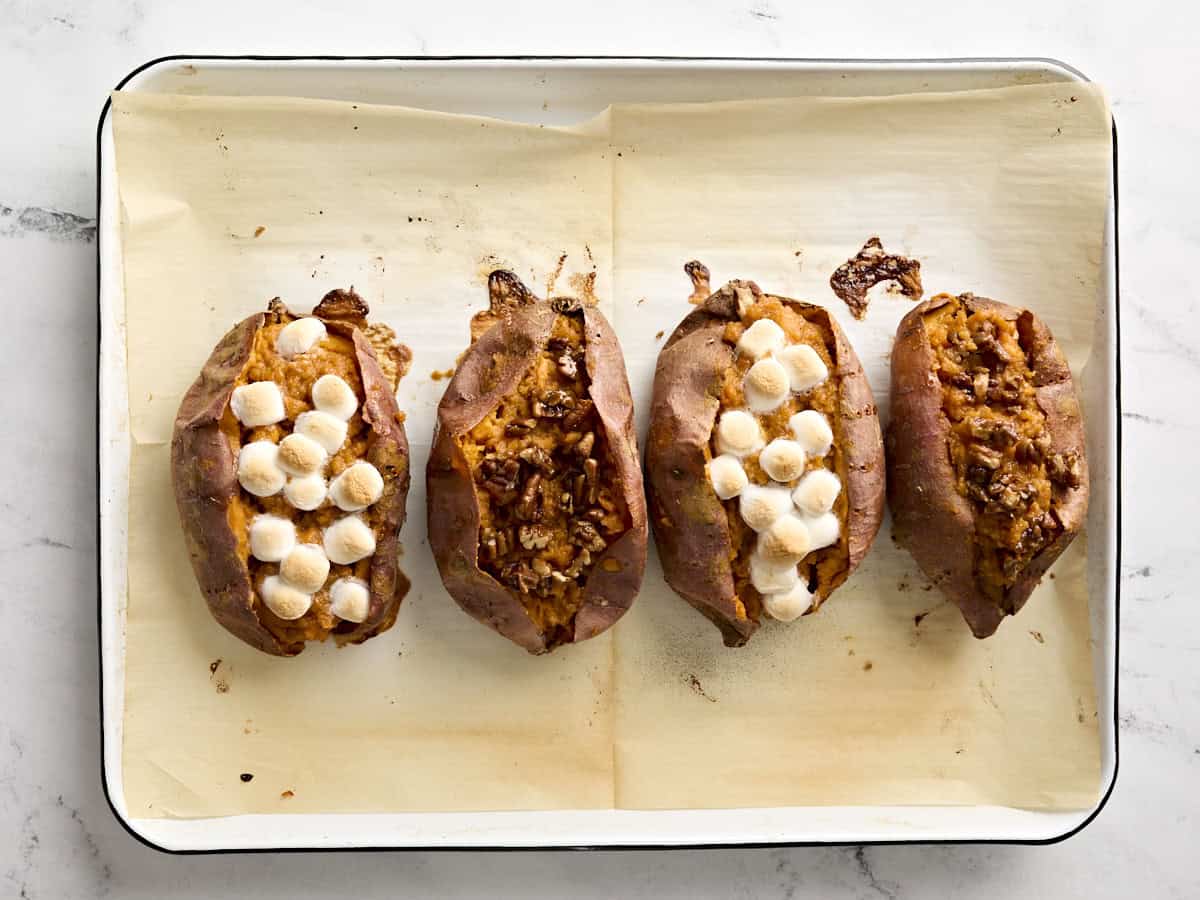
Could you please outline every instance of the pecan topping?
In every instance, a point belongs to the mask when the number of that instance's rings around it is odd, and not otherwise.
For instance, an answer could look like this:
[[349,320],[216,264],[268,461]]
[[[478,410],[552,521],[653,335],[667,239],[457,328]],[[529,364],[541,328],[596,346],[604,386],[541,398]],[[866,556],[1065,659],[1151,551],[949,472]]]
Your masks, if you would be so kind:
[[591,412],[594,405],[591,400],[585,398],[576,400],[574,408],[567,413],[563,419],[563,428],[569,431],[575,431],[580,427]]
[[595,436],[593,432],[587,432],[574,446],[574,454],[585,459],[591,457],[592,452],[595,442]]
[[[521,525],[518,534],[521,546],[528,550],[543,549],[549,544],[552,534],[549,528],[541,524]],[[534,571],[542,575],[549,574],[549,565],[542,560],[536,559],[533,564]],[[546,571],[539,571],[539,563],[545,567]]]
[[506,435],[513,436],[522,436],[531,432],[536,426],[536,419],[524,419],[520,420],[515,420],[507,425],[505,431]]
[[1078,488],[1081,482],[1081,471],[1078,454],[1074,451],[1067,451],[1055,454],[1048,459],[1046,465],[1047,475],[1053,483],[1071,488]]
[[553,475],[555,470],[554,464],[550,456],[542,448],[535,446],[523,448],[518,454],[518,458],[522,461],[546,475]]
[[582,519],[577,519],[572,522],[569,535],[572,542],[585,550],[593,552],[601,552],[607,547],[607,543],[598,531],[593,523]]
[[516,499],[518,482],[520,474],[520,463],[514,459],[506,459],[502,460],[495,457],[490,457],[483,460],[480,466],[480,471],[483,476],[483,487],[496,502],[502,505],[506,505]]
[[549,390],[544,393],[540,399],[533,402],[533,411],[536,416],[542,418],[563,418],[575,405],[574,397],[562,390]]
[[578,365],[574,357],[568,350],[561,354],[556,361],[557,371],[564,377],[570,379],[574,379],[578,373]]
[[519,521],[535,521],[541,518],[540,498],[541,494],[541,484],[542,476],[535,472],[526,480],[519,502],[514,510],[514,514]]

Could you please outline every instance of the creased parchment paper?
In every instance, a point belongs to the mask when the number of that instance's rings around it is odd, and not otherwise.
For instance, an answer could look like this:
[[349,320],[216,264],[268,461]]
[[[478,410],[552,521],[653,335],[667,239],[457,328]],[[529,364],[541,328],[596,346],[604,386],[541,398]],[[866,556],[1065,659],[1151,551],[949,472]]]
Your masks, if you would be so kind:
[[[909,302],[877,287],[866,322],[853,321],[826,285],[830,272],[876,233],[890,250],[920,257],[927,292],[968,290],[1034,307],[1053,329],[1079,374],[1092,351],[1110,152],[1108,111],[1100,91],[1076,84],[871,99],[813,99],[618,108],[571,130],[322,100],[115,95],[114,121],[123,227],[132,434],[124,769],[125,798],[134,817],[192,817],[254,812],[304,812],[991,803],[1052,810],[1087,806],[1099,791],[1099,749],[1089,639],[1085,537],[1079,538],[1020,616],[980,643],[883,530],[862,567],[819,613],[787,626],[768,623],[744,649],[723,649],[716,630],[666,588],[653,553],[638,603],[608,635],[535,659],[467,618],[441,589],[425,538],[423,476],[440,379],[467,343],[467,318],[486,303],[486,272],[507,264],[540,291],[556,278],[559,292],[590,271],[625,349],[641,433],[660,339],[689,310],[682,262],[698,256],[712,268],[715,286],[732,277],[753,277],[765,290],[827,304],[850,333],[886,416],[889,341]],[[178,400],[223,332],[275,296],[306,310],[327,290],[352,284],[414,350],[414,368],[398,392],[414,454],[403,567],[414,582],[395,629],[357,648],[311,647],[295,660],[272,659],[243,645],[211,621],[189,569],[169,484],[168,442]]]

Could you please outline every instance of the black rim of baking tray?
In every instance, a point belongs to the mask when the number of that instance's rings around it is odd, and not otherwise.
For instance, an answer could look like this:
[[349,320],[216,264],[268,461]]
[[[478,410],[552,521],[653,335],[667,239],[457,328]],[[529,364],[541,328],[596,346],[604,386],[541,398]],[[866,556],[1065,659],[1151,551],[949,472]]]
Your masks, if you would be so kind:
[[[115,818],[134,839],[152,849],[172,855],[337,852],[476,851],[501,852],[590,850],[601,851],[719,849],[763,849],[801,847],[915,845],[1051,845],[1067,840],[1087,828],[1106,807],[1115,787],[1119,770],[1119,682],[1122,531],[1122,427],[1119,208],[1117,130],[1114,117],[1112,128],[1113,223],[1115,362],[1115,531],[1114,586],[1113,733],[1114,761],[1112,775],[1100,801],[1084,821],[1059,836],[1034,839],[899,839],[895,840],[663,843],[556,845],[481,845],[310,847],[291,846],[251,848],[175,849],[158,845],[134,829],[114,804],[107,779],[104,706],[101,566],[97,553],[97,608],[102,792]],[[119,90],[144,71],[165,63],[194,61],[299,62],[553,62],[557,61],[732,62],[760,63],[950,65],[957,63],[1040,63],[1053,65],[1085,81],[1091,81],[1081,71],[1062,61],[1047,57],[980,57],[876,59],[757,57],[491,55],[397,56],[171,54],[152,59],[132,70],[113,90]],[[99,397],[101,320],[100,309],[102,231],[98,226],[96,242],[97,307],[97,402],[96,406],[97,500],[97,542],[100,536],[100,401]],[[99,117],[96,146],[97,178],[97,224],[100,220],[103,129],[111,107],[111,98],[106,98]]]

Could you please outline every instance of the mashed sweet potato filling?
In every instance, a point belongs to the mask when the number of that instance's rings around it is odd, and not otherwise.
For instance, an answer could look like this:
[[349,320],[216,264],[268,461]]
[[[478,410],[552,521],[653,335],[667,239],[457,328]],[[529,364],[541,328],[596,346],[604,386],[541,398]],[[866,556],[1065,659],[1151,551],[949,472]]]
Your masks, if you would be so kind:
[[[275,381],[283,395],[286,419],[278,424],[250,428],[242,426],[228,407],[222,417],[221,428],[235,453],[245,444],[263,439],[277,443],[291,433],[295,418],[313,408],[310,391],[315,381],[324,374],[338,375],[354,390],[360,406],[349,421],[346,443],[328,461],[323,475],[330,481],[355,461],[365,458],[370,430],[362,418],[363,388],[352,341],[330,332],[312,350],[288,360],[276,351],[276,338],[286,321],[259,328],[251,354],[235,386],[262,381]],[[249,554],[249,527],[256,515],[270,514],[290,519],[295,523],[297,542],[321,545],[323,529],[345,514],[328,502],[313,511],[301,511],[290,505],[281,493],[270,497],[256,497],[240,487],[228,510],[228,523],[237,537],[239,554],[246,558],[254,591],[254,612],[269,631],[285,643],[325,639],[337,631],[352,631],[357,624],[336,619],[330,611],[329,591],[324,588],[314,594],[311,609],[297,620],[284,620],[273,614],[261,600],[262,579],[279,573],[279,563],[262,562]],[[371,556],[350,565],[331,564],[327,585],[342,577],[350,576],[369,581]],[[382,517],[377,504],[359,513],[378,535]]]
[[478,566],[517,593],[532,622],[548,637],[560,632],[567,642],[591,572],[603,551],[631,527],[631,518],[615,483],[608,447],[602,435],[589,393],[582,319],[569,315],[557,316],[547,345],[541,350],[515,391],[506,397],[458,443],[472,470],[480,514]]
[[925,326],[934,356],[934,367],[942,385],[942,407],[950,427],[947,451],[954,469],[958,493],[969,500],[976,514],[974,549],[978,584],[987,596],[1003,607],[1005,591],[1013,585],[1021,571],[1063,528],[1055,512],[1055,487],[1079,485],[1079,460],[1074,452],[1052,454],[1045,414],[1038,405],[1033,373],[1018,324],[993,310],[976,308],[957,298],[925,316]]
[[[757,415],[765,442],[778,438],[790,438],[789,418],[796,413],[808,409],[817,410],[826,416],[834,432],[833,446],[825,457],[808,459],[805,471],[823,467],[832,470],[844,486],[848,483],[839,409],[839,383],[833,351],[834,339],[828,328],[774,297],[763,297],[750,306],[740,321],[726,324],[722,340],[734,347],[745,330],[758,319],[770,319],[782,328],[790,343],[810,345],[828,368],[831,375],[822,383],[804,394],[792,394],[778,409]],[[738,615],[757,621],[762,613],[762,597],[750,582],[749,565],[758,535],[743,521],[737,498],[724,501],[731,537],[730,553]],[[844,489],[832,507],[841,524],[841,538],[832,546],[810,553],[799,565],[800,579],[814,592],[819,583],[830,583],[850,566],[845,537],[848,500]],[[754,360],[739,354],[734,365],[726,371],[720,390],[717,421],[725,410],[745,408],[744,378]],[[742,460],[750,482],[762,485],[772,483],[755,458]],[[717,456],[715,429],[709,445],[709,458]],[[818,596],[814,601],[814,608],[821,602]],[[787,485],[794,488],[798,478]]]

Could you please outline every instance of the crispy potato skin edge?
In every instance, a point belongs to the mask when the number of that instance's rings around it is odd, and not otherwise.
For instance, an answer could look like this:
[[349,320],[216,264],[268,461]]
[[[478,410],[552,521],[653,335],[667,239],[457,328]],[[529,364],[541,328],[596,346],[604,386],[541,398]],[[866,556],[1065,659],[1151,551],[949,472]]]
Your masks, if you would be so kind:
[[[239,490],[236,474],[236,457],[218,426],[237,380],[249,359],[257,332],[275,313],[270,312],[252,315],[231,329],[220,341],[183,399],[175,421],[171,450],[171,470],[176,501],[193,570],[212,615],[227,630],[257,649],[276,656],[294,656],[303,651],[305,643],[283,643],[263,625],[253,610],[253,589],[246,560],[239,558],[236,538],[228,523],[228,509]],[[366,458],[387,475],[384,495],[379,502],[384,518],[370,572],[370,605],[367,618],[350,632],[334,635],[338,644],[359,643],[391,627],[410,584],[399,568],[399,531],[404,521],[410,478],[408,445],[391,386],[380,370],[369,342],[351,323],[322,317],[328,330],[353,340],[364,389],[363,417],[371,429]]]
[[[718,409],[722,375],[735,362],[735,351],[721,340],[726,323],[739,320],[735,288],[748,283],[735,282],[718,290],[682,321],[664,345],[657,361],[646,453],[646,472],[652,526],[667,582],[683,598],[718,627],[727,646],[741,646],[752,636],[759,623],[737,614],[731,563],[731,539],[724,507],[706,477],[706,453]],[[817,588],[822,602],[852,573],[870,548],[882,520],[884,501],[883,443],[874,398],[861,365],[835,318],[826,309],[786,298],[776,298],[795,307],[820,311],[833,337],[836,360],[835,375],[840,381],[838,422],[832,423],[846,460],[848,511],[847,543],[848,567],[842,576]]]
[[[976,583],[974,569],[974,513],[969,501],[957,492],[953,467],[946,449],[950,424],[942,412],[942,386],[933,368],[934,359],[923,317],[954,300],[950,295],[938,295],[914,307],[900,322],[892,355],[891,415],[887,437],[888,461],[888,495],[897,542],[908,550],[926,576],[959,607],[975,638],[992,636],[1006,615],[981,592]],[[1089,489],[1083,422],[1071,372],[1048,329],[1033,313],[992,300],[967,294],[961,297],[977,308],[993,309],[1015,322],[1030,339],[1030,358],[1038,405],[1044,413],[1054,452],[1073,450],[1080,454],[1081,472],[1080,487],[1056,493],[1063,532],[1032,559],[1004,595],[1014,612],[1019,612],[1047,570],[1073,540],[1086,518]]]
[[[548,340],[556,315],[548,302],[534,300],[511,310],[481,334],[466,352],[439,405],[433,445],[426,472],[429,541],[445,588],[465,612],[535,655],[555,649],[531,621],[516,595],[478,566],[479,507],[470,468],[457,442],[507,395],[513,392]],[[590,390],[604,438],[610,450],[614,474],[631,519],[631,527],[596,559],[587,581],[583,602],[576,616],[572,643],[585,640],[606,631],[630,608],[639,590],[645,567],[647,532],[645,503],[633,424],[633,409],[623,357],[614,331],[598,309],[583,307],[586,348],[585,364],[590,380]],[[609,572],[603,566],[609,559],[617,563],[617,571]],[[490,389],[483,384],[490,377]]]

